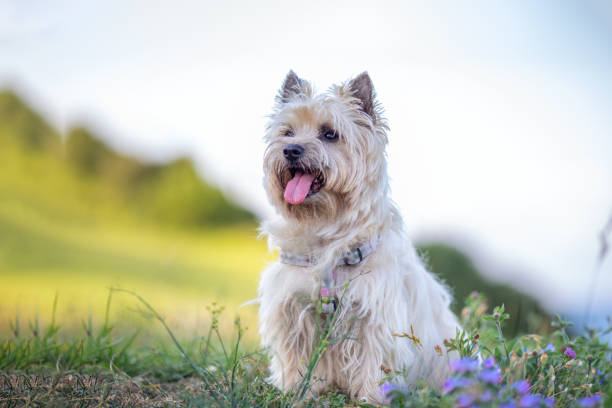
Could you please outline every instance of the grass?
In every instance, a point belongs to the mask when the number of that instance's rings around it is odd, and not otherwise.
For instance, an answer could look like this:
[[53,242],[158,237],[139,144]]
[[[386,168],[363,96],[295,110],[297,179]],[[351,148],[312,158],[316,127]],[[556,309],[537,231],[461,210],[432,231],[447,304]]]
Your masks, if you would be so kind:
[[[267,253],[265,242],[256,239],[256,224],[252,221],[230,226],[202,225],[195,227],[152,218],[147,203],[138,202],[138,188],[124,183],[128,177],[113,173],[115,178],[85,174],[74,167],[64,154],[67,147],[36,114],[2,93],[0,103],[7,110],[0,125],[0,137],[2,141],[0,185],[0,333],[9,333],[8,321],[18,315],[25,321],[37,318],[43,323],[50,320],[50,307],[56,294],[60,297],[56,317],[63,322],[65,331],[79,330],[80,321],[71,316],[99,316],[109,287],[120,287],[137,291],[152,301],[177,330],[190,333],[209,322],[204,305],[221,300],[235,314],[241,304],[255,297],[259,273],[273,255]],[[177,208],[167,208],[167,214],[186,212],[183,199],[193,197],[181,189],[176,180],[170,178],[165,189],[148,189],[177,200]],[[128,327],[134,324],[133,309],[138,307],[132,300],[116,299],[115,316]],[[53,147],[45,149],[23,146],[30,136],[48,141]],[[239,309],[249,327],[255,324],[255,307]],[[221,193],[202,182],[199,191],[209,190],[211,203]],[[227,317],[221,326],[232,328],[232,319]],[[121,171],[120,165],[109,165],[108,171]],[[147,165],[123,158],[135,166]],[[122,156],[112,153],[118,161]]]
[[[243,343],[245,330],[238,318],[234,320],[233,336],[221,333],[220,324],[224,309],[216,305],[209,306],[210,325],[196,336],[188,338],[178,336],[165,319],[146,299],[131,291],[111,289],[98,325],[91,319],[84,320],[80,333],[62,339],[60,326],[53,317],[57,301],[52,306],[52,321],[42,327],[34,320],[25,325],[17,318],[11,324],[12,335],[0,339],[0,406],[14,407],[19,406],[198,407],[236,407],[267,406],[271,407],[314,406],[338,407],[350,405],[368,407],[366,403],[354,404],[342,393],[333,392],[320,396],[313,396],[310,390],[316,380],[311,375],[329,343],[348,339],[346,335],[337,331],[336,314],[323,321],[303,377],[292,392],[282,393],[265,382],[268,361],[266,351]],[[483,295],[473,295],[467,299],[461,322],[465,330],[444,344],[447,350],[456,350],[462,359],[453,364],[454,376],[440,389],[421,384],[408,390],[394,384],[404,373],[390,372],[381,389],[391,406],[438,407],[469,406],[494,407],[511,402],[518,406],[534,407],[557,406],[601,406],[612,403],[612,388],[610,378],[612,374],[611,349],[602,339],[612,328],[602,332],[594,331],[571,339],[567,334],[568,322],[558,319],[551,335],[527,335],[505,340],[500,330],[508,316],[501,306],[486,315]],[[156,324],[166,332],[144,345],[136,340],[142,333],[136,328],[130,334],[118,332],[110,316],[114,301],[121,296],[133,297],[149,314],[151,324]],[[418,338],[412,337],[404,340],[418,342]]]
[[[13,196],[0,201],[0,274],[2,278],[0,289],[0,333],[7,331],[7,321],[16,315],[28,320],[36,316],[46,322],[50,317],[49,306],[57,293],[60,298],[58,317],[67,322],[67,329],[79,324],[68,319],[76,311],[88,311],[98,316],[109,286],[135,290],[151,299],[170,320],[190,330],[206,322],[205,304],[222,300],[227,307],[237,312],[239,305],[255,297],[258,275],[272,255],[267,253],[265,242],[256,239],[256,228],[254,224],[232,227],[201,230],[172,229],[126,221],[122,222],[92,217],[63,217],[59,214],[50,215],[47,207],[41,208]],[[125,321],[134,303],[118,299],[122,307],[117,307]],[[244,319],[252,326],[255,321],[255,307],[241,309]]]
[[[84,321],[81,333],[64,339],[59,338],[60,328],[53,318],[47,326],[41,328],[36,321],[30,321],[25,329],[17,318],[11,325],[12,336],[0,340],[0,406],[8,406],[147,406],[222,406],[243,407],[256,405],[286,407],[303,402],[312,405],[306,396],[310,381],[305,379],[298,393],[283,394],[265,382],[267,357],[263,351],[243,344],[245,330],[238,318],[234,321],[234,337],[229,342],[219,328],[223,309],[215,304],[208,308],[212,323],[198,336],[187,341],[181,341],[158,311],[138,294],[120,289],[112,289],[107,300],[102,324],[97,328],[91,319]],[[110,313],[113,299],[122,295],[134,297],[166,332],[167,336],[160,336],[145,347],[135,341],[140,332],[136,330],[130,335],[120,336],[111,322]],[[322,398],[331,406],[345,406],[346,396],[330,394]],[[325,343],[321,343],[316,349],[320,357]]]

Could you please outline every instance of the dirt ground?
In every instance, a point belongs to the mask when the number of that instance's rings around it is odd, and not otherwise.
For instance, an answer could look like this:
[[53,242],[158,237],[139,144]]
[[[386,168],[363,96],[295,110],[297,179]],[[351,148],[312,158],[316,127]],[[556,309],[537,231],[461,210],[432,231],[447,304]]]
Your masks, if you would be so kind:
[[0,373],[0,407],[8,407],[153,407],[184,407],[186,401],[201,391],[202,384],[197,378],[187,378],[173,383],[159,383],[151,381],[145,377],[124,378],[120,376],[107,374],[97,375],[82,374],[71,372],[44,374],[8,373]]

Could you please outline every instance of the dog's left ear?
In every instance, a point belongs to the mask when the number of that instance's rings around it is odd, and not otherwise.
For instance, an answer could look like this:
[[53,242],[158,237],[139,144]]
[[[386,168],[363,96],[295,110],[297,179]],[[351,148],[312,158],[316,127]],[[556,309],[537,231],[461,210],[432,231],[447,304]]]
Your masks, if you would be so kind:
[[351,92],[352,96],[360,100],[362,110],[370,116],[373,120],[377,120],[375,97],[375,91],[371,80],[366,70],[364,72],[348,82],[347,87]]

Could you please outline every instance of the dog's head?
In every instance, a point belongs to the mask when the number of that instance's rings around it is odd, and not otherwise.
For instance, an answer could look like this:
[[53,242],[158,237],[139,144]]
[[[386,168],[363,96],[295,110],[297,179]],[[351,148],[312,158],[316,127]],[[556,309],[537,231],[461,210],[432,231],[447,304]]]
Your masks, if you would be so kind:
[[327,93],[315,95],[310,83],[300,78],[292,70],[287,76],[277,97],[275,110],[271,117],[265,138],[267,147],[264,158],[265,187],[271,202],[283,216],[305,221],[314,217],[323,220],[350,213],[372,202],[376,195],[385,194],[387,190],[385,148],[387,142],[386,125],[381,113],[370,77],[365,72],[341,85],[334,85]]

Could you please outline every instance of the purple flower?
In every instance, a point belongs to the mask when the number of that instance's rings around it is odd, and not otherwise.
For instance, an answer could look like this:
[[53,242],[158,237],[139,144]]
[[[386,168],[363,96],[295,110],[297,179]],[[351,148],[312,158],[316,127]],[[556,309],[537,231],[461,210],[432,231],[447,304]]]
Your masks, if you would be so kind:
[[530,408],[538,405],[538,404],[540,400],[540,396],[539,395],[529,394],[525,394],[520,398],[519,403],[519,407],[526,408]]
[[568,346],[563,353],[571,359],[574,359],[576,357],[576,353],[575,352],[572,348]]
[[381,395],[385,398],[387,398],[387,394],[388,394],[392,391],[397,389],[397,385],[387,382],[380,386],[380,391]]
[[601,403],[602,399],[600,394],[594,394],[594,395],[580,399],[579,402],[579,406],[582,407],[595,407],[599,405]]
[[526,380],[520,380],[522,381],[514,382],[512,385],[515,390],[520,394],[525,394],[529,391],[530,385],[528,381]]
[[474,402],[475,398],[473,395],[469,394],[462,394],[457,397],[456,402],[458,406],[463,408],[468,407]]
[[483,367],[486,369],[490,369],[496,367],[494,358],[492,356],[488,358],[483,362]]
[[501,371],[496,368],[494,369],[482,370],[479,375],[479,379],[487,383],[494,384],[499,384],[501,380]]
[[543,398],[542,401],[547,408],[552,408],[554,405],[554,397],[550,397],[548,398]]
[[466,372],[471,372],[475,371],[478,367],[478,361],[475,359],[465,357],[458,360],[455,360],[450,363],[451,371],[462,374]]
[[387,397],[390,392],[399,388],[396,384],[388,383],[390,382],[386,382],[381,385],[379,389],[381,394],[385,400],[386,405],[387,404],[391,402],[391,399]]
[[609,376],[609,373],[604,374],[601,370],[598,369],[597,371],[597,375],[600,376],[600,383],[603,384],[604,384]]
[[515,408],[516,406],[515,402],[513,401],[508,401],[499,405],[499,408]]
[[555,350],[555,348],[553,344],[548,344],[546,347],[541,350],[540,354],[542,354],[546,352],[554,352]]
[[479,400],[482,402],[486,402],[485,403],[490,401],[493,399],[494,395],[490,390],[486,390],[479,396]]
[[468,379],[464,378],[449,378],[444,384],[442,388],[442,392],[448,393],[452,392],[455,388],[462,388],[467,386],[470,382]]

